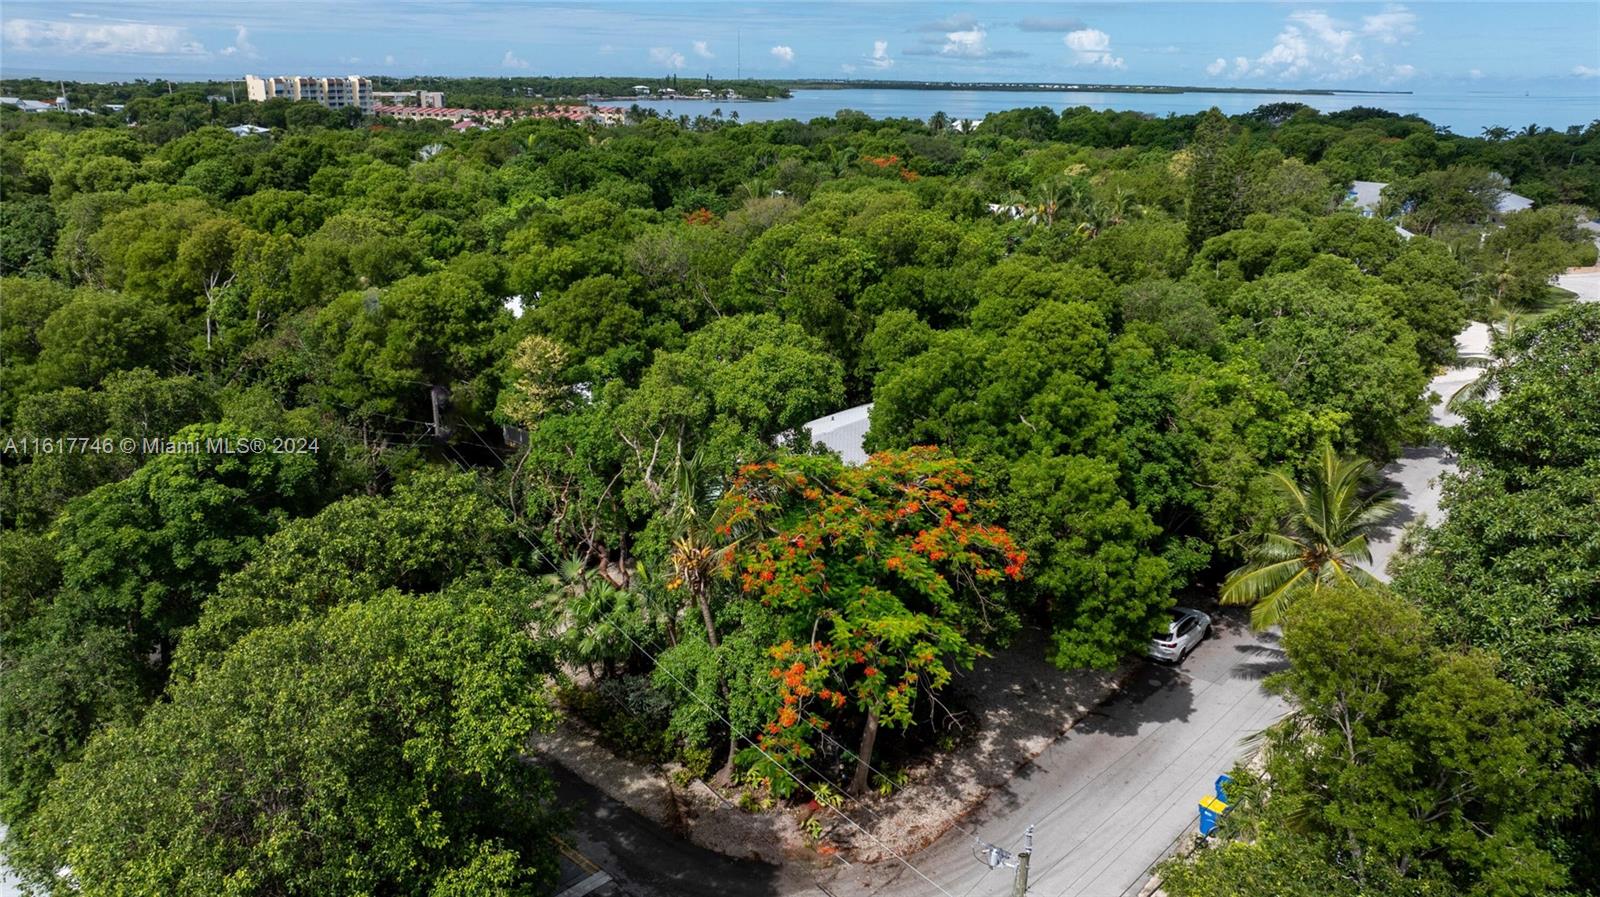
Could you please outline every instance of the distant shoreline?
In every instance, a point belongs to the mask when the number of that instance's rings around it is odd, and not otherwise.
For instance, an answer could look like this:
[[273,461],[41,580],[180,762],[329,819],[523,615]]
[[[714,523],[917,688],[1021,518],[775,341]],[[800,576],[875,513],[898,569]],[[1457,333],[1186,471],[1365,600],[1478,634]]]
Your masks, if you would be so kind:
[[863,79],[798,79],[773,82],[787,89],[849,89],[993,91],[1057,93],[1101,93],[1180,94],[1186,93],[1300,95],[1315,96],[1365,95],[1380,96],[1411,95],[1411,90],[1308,89],[1159,85],[1094,84],[1061,82],[978,82],[898,81]]
[[[718,83],[763,84],[787,90],[839,90],[846,89],[1068,93],[1179,94],[1341,96],[1413,96],[1412,90],[1358,90],[1352,89],[1174,85],[1151,84],[1145,85],[1026,81],[988,82],[845,79],[752,79],[733,81],[718,78]],[[224,84],[240,78],[221,74],[116,74],[105,72],[26,70],[0,72],[0,80],[64,80],[80,83],[119,85],[149,81],[194,84]],[[502,79],[510,82],[539,78],[576,81],[589,80],[635,80],[653,85],[664,82],[660,77],[628,76],[510,76]],[[396,76],[368,75],[375,80],[392,81],[435,80],[439,81],[502,80],[491,76]],[[604,96],[606,100],[662,99],[656,95],[638,96],[621,94]],[[738,100],[774,100],[786,97],[742,97]],[[689,94],[680,94],[676,99],[702,99]]]

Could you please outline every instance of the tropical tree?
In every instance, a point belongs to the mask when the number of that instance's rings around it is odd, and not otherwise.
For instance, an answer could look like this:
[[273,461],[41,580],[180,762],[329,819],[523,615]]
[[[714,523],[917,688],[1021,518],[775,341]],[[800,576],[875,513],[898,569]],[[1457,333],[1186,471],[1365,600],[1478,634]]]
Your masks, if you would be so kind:
[[1222,604],[1252,606],[1251,623],[1258,630],[1282,624],[1290,607],[1300,598],[1337,584],[1376,585],[1376,579],[1359,564],[1370,563],[1369,535],[1392,516],[1397,508],[1390,489],[1369,490],[1375,474],[1371,463],[1361,458],[1342,458],[1326,443],[1303,484],[1296,482],[1291,472],[1280,470],[1269,473],[1272,484],[1290,508],[1277,532],[1264,533],[1245,551],[1245,563],[1229,575],[1222,588]]
[[1291,700],[1296,712],[1265,732],[1264,770],[1235,769],[1227,789],[1232,807],[1218,838],[1163,868],[1163,887],[1175,897],[1271,894],[1287,897],[1432,894],[1513,895],[1588,893],[1568,886],[1565,851],[1547,849],[1544,831],[1578,807],[1579,775],[1562,758],[1561,714],[1532,693],[1498,677],[1499,658],[1436,635],[1417,606],[1390,591],[1333,587],[1303,603],[1282,642],[1290,664],[1268,684]]
[[866,789],[880,727],[909,727],[917,701],[944,688],[957,668],[965,668],[985,652],[983,641],[1007,619],[1002,602],[1009,583],[1021,580],[1028,557],[1004,529],[987,521],[992,511],[967,463],[927,446],[879,454],[862,467],[842,468],[828,462],[785,461],[743,466],[721,501],[722,533],[744,537],[732,551],[743,597],[777,612],[785,640],[770,649],[773,716],[747,757],[781,794],[789,791],[785,760],[812,756],[812,738],[859,722],[861,735],[849,794],[860,796]]
[[380,893],[497,894],[547,893],[556,877],[556,856],[547,836],[558,820],[547,775],[521,756],[530,735],[552,728],[557,714],[544,694],[548,663],[525,633],[527,609],[518,598],[490,589],[453,589],[427,596],[386,591],[310,619],[259,628],[228,650],[219,665],[177,682],[137,723],[125,722],[96,734],[79,762],[67,766],[47,791],[20,866],[41,881],[54,880],[56,868],[71,866],[72,892],[207,895],[229,892],[344,895]]

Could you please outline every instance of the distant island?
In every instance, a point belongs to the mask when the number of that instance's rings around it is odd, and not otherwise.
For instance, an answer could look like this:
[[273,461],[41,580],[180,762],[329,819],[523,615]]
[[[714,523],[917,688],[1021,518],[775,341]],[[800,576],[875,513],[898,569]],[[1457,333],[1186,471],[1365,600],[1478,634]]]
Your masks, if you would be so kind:
[[1411,95],[1411,90],[1295,89],[1279,88],[1106,84],[1066,82],[968,82],[859,79],[794,79],[775,82],[789,89],[963,90],[967,91],[1074,92],[1157,94],[1207,93],[1226,94],[1258,94],[1323,96],[1346,95]]

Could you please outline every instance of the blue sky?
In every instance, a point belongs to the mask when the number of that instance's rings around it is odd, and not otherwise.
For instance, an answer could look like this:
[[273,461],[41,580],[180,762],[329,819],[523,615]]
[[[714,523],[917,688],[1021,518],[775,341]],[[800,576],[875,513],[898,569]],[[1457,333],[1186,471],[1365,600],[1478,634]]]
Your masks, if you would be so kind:
[[6,0],[0,14],[0,72],[152,76],[314,73],[486,75],[591,74],[897,78],[951,80],[1030,80],[1305,87],[1400,88],[1449,83],[1561,80],[1600,99],[1600,3],[1511,2],[1331,3],[1263,2],[1207,3],[875,3],[605,2],[560,4],[503,0],[310,0],[73,2],[69,0]]

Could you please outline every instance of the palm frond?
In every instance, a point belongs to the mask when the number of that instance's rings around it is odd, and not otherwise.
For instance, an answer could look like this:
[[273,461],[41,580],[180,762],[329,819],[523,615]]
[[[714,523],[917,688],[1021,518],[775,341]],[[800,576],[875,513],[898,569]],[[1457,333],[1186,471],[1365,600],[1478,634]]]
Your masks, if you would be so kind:
[[1372,560],[1368,538],[1372,530],[1391,519],[1398,506],[1391,489],[1368,490],[1377,475],[1372,463],[1362,458],[1342,458],[1325,443],[1302,483],[1282,469],[1269,474],[1270,481],[1291,506],[1280,531],[1254,539],[1245,552],[1245,564],[1232,572],[1222,586],[1221,602],[1228,605],[1252,604],[1251,626],[1259,629],[1282,624],[1291,605],[1305,594],[1333,584],[1375,585],[1378,581],[1358,564]]
[[1304,593],[1315,587],[1315,580],[1311,568],[1302,566],[1294,575],[1277,589],[1262,598],[1253,605],[1251,613],[1251,627],[1259,632],[1283,624],[1287,612],[1294,602]]
[[1237,605],[1257,603],[1279,592],[1287,585],[1293,583],[1304,573],[1310,569],[1298,557],[1276,563],[1263,565],[1247,565],[1236,570],[1225,580],[1220,601],[1226,605]]

